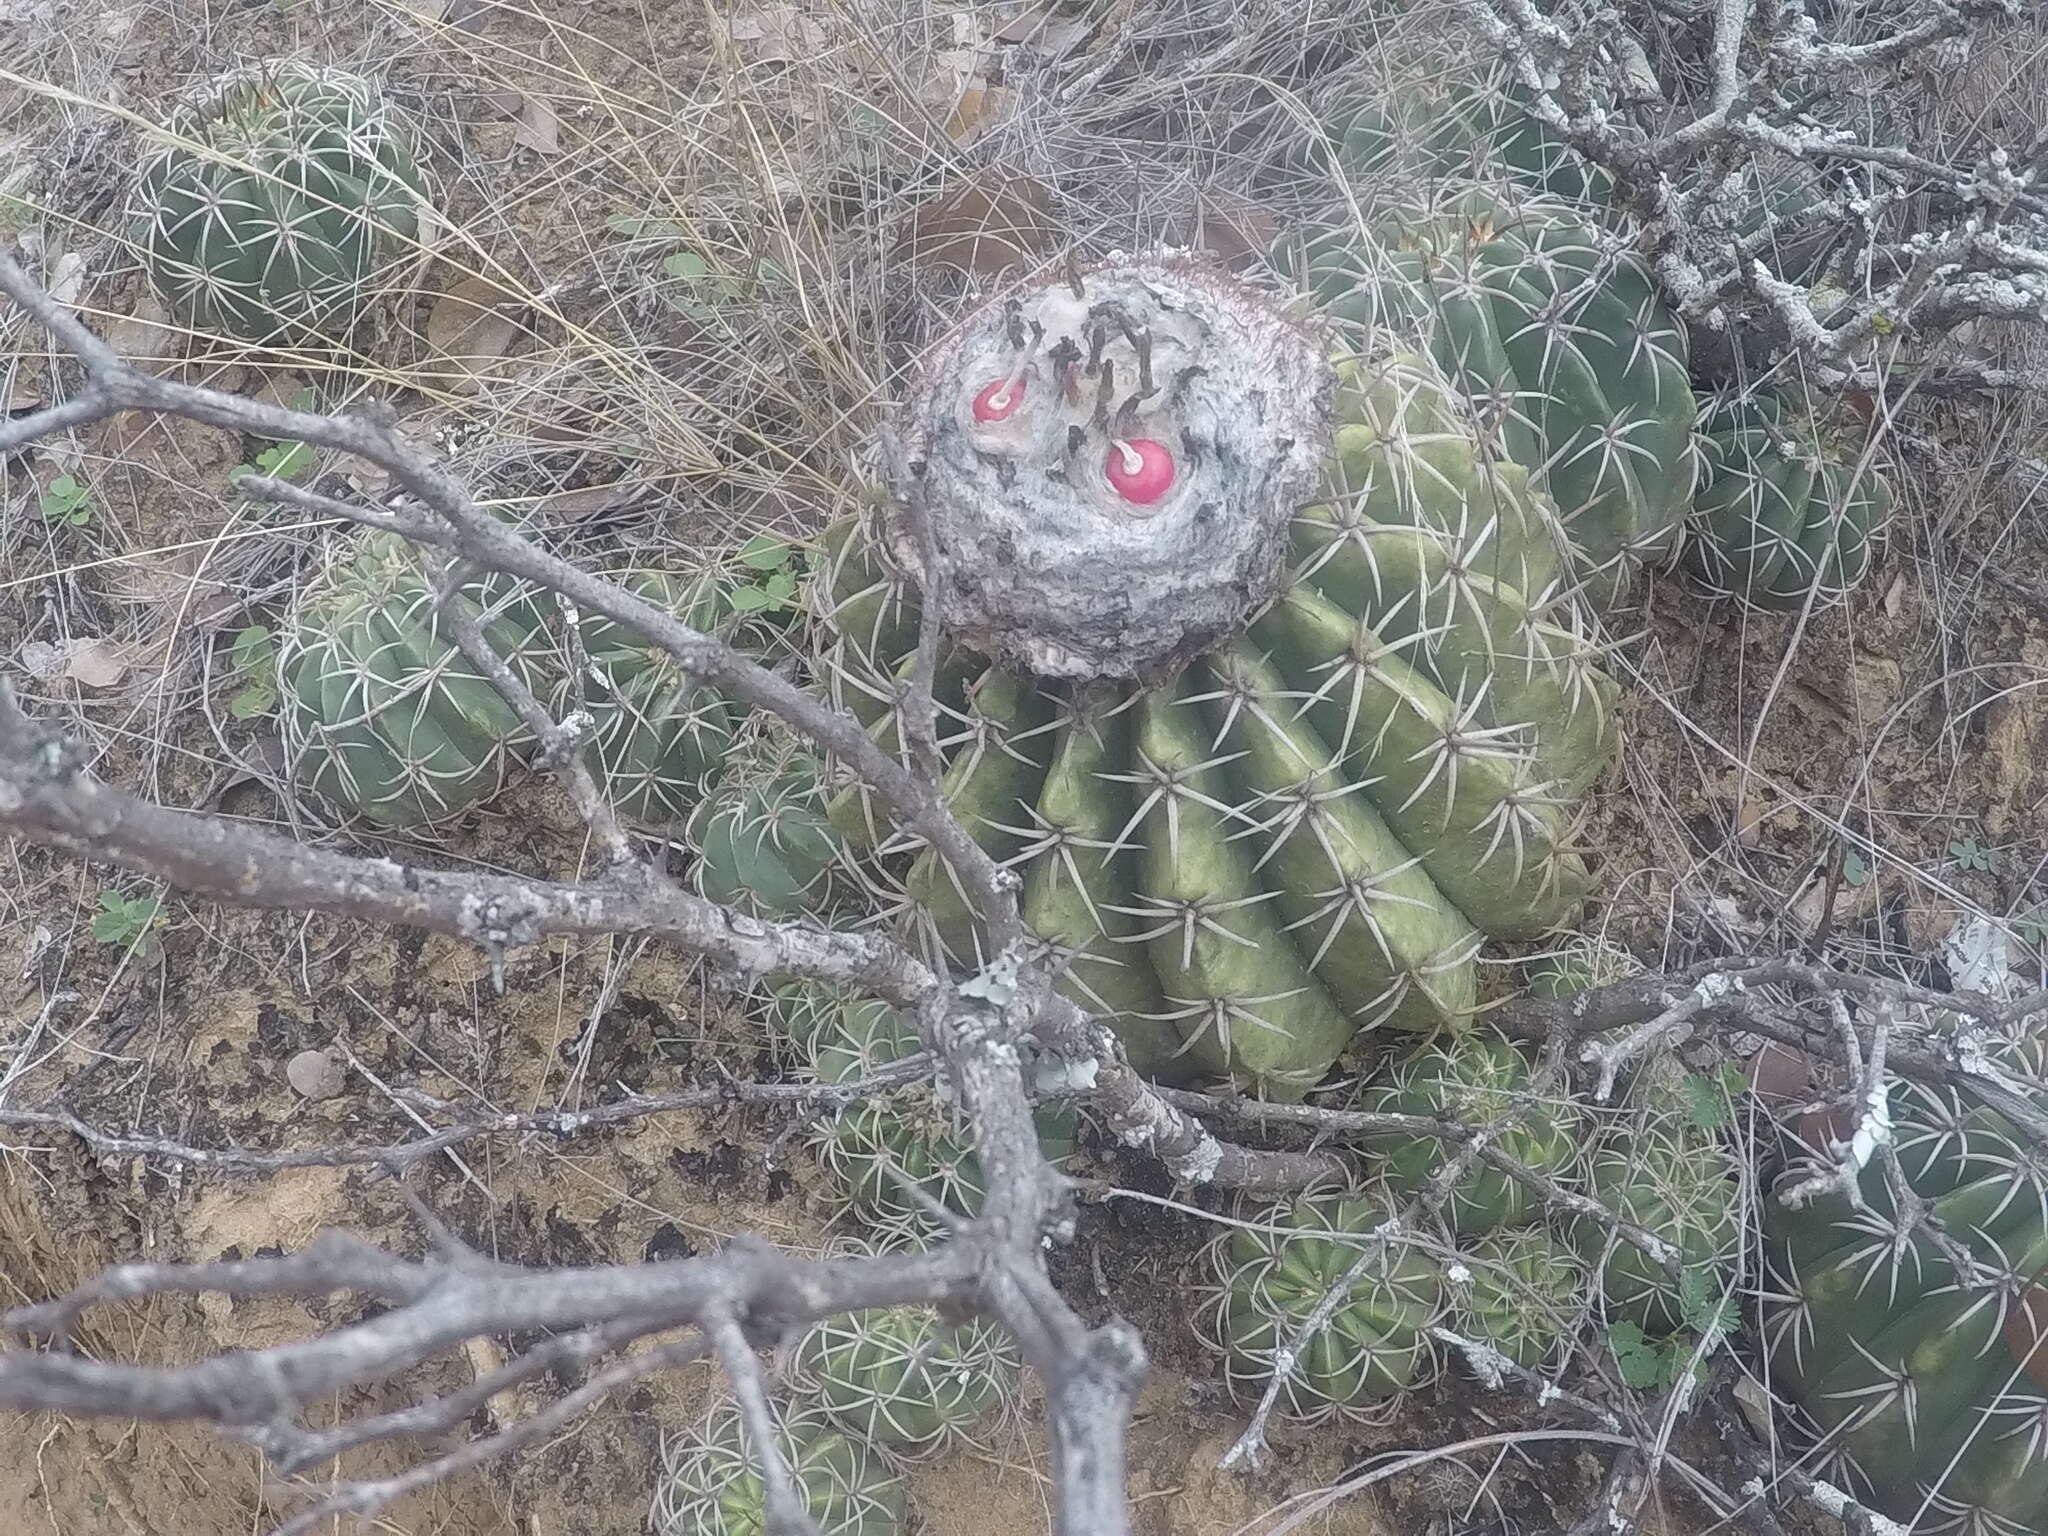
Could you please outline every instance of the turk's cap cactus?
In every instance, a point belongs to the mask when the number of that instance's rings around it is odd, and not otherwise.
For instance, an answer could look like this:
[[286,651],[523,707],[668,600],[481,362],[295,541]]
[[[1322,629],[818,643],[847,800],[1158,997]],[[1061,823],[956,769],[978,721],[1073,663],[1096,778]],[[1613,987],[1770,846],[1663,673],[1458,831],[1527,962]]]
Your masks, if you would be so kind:
[[924,355],[918,377],[882,444],[890,489],[889,548],[921,592],[932,587],[924,568],[925,523],[945,572],[943,621],[949,635],[999,663],[1039,677],[1132,679],[1164,676],[1234,631],[1280,587],[1290,518],[1312,490],[1329,433],[1333,380],[1320,334],[1257,289],[1190,255],[1117,256],[1069,280],[1053,275],[1024,299],[981,307]]

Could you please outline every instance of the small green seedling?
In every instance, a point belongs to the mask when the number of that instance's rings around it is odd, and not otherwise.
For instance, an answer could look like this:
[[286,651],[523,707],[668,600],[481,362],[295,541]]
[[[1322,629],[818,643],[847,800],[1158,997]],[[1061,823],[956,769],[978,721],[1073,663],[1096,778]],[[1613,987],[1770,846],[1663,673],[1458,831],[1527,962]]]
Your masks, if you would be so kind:
[[734,587],[727,592],[727,604],[736,613],[747,615],[777,613],[794,605],[800,585],[802,571],[795,547],[770,535],[760,534],[751,538],[739,553],[739,561],[755,578]]
[[1737,1317],[1733,1297],[1723,1296],[1712,1273],[1690,1268],[1681,1275],[1679,1301],[1687,1330],[1663,1339],[1653,1338],[1635,1323],[1621,1319],[1607,1326],[1607,1340],[1625,1384],[1639,1391],[1652,1391],[1675,1386],[1682,1380],[1697,1349],[1702,1359],[1693,1369],[1695,1384],[1704,1379],[1705,1360],[1715,1346],[1732,1331]]
[[90,493],[87,487],[70,474],[64,474],[55,478],[39,500],[39,512],[48,521],[74,527],[87,527],[91,521]]
[[253,473],[283,480],[294,480],[312,465],[315,450],[309,444],[299,441],[280,441],[258,454],[254,462],[238,465],[231,475],[234,480]]
[[1852,887],[1859,887],[1867,883],[1871,876],[1871,869],[1862,856],[1854,850],[1848,850],[1842,856],[1842,877],[1845,883]]
[[1688,1073],[1682,1083],[1690,1119],[1697,1128],[1708,1131],[1720,1130],[1728,1124],[1730,1102],[1740,1096],[1747,1087],[1747,1081],[1741,1069],[1732,1063],[1723,1062],[1712,1074]]
[[91,930],[94,938],[105,946],[133,947],[138,959],[150,961],[161,955],[161,944],[155,931],[163,922],[161,898],[154,897],[129,897],[113,891],[104,891],[99,898],[100,911],[92,919]]
[[2000,859],[1997,849],[1982,847],[1973,836],[1951,841],[1949,852],[1962,870],[1995,873],[1999,867]]
[[244,721],[268,714],[276,703],[276,651],[273,634],[266,625],[249,625],[238,632],[230,648],[231,681],[236,691],[230,695],[227,707],[231,718]]

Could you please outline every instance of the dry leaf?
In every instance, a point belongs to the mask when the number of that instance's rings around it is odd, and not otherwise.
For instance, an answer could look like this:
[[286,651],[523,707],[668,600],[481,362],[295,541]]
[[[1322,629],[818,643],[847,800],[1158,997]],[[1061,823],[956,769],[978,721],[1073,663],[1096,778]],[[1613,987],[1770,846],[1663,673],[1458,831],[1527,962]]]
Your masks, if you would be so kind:
[[1026,46],[1053,62],[1060,60],[1087,39],[1098,23],[1085,14],[1062,14],[1061,0],[1041,0],[1041,3],[1010,21],[993,34],[994,42],[1012,46]]
[[1199,196],[1194,245],[1216,256],[1234,271],[1243,272],[1264,258],[1278,234],[1277,220],[1267,208],[1255,200],[1226,188],[1205,189]]
[[110,688],[119,683],[126,673],[127,665],[120,648],[111,641],[100,640],[88,642],[72,653],[66,667],[66,675],[84,686],[96,688]]
[[108,327],[105,338],[112,349],[140,371],[160,375],[175,365],[184,355],[190,332],[174,323],[169,312],[152,291],[144,289],[139,295],[129,315],[117,319]]
[[29,641],[21,645],[16,652],[16,659],[29,677],[38,682],[49,682],[61,672],[67,658],[66,648],[44,641]]
[[643,501],[650,487],[644,478],[560,492],[542,499],[537,508],[543,516],[560,521],[579,521],[603,513],[627,509]]
[[997,129],[1013,114],[1018,98],[1010,87],[991,85],[977,78],[969,82],[954,105],[945,125],[948,136],[962,146],[970,145]]
[[66,252],[58,258],[54,264],[46,289],[49,298],[62,307],[75,309],[81,300],[88,271],[87,259],[78,252]]
[[427,318],[427,342],[455,371],[440,378],[446,387],[462,392],[475,392],[495,361],[507,355],[521,331],[513,316],[524,304],[487,278],[471,277],[458,282],[436,300]]
[[785,62],[813,57],[822,49],[826,39],[824,27],[791,4],[779,4],[754,8],[735,14],[728,23],[729,37],[748,57],[759,62]]
[[975,176],[917,209],[896,245],[896,256],[916,263],[954,267],[987,277],[1015,263],[1038,259],[1048,251],[1052,237],[1049,213],[1050,196],[1043,184],[1025,177],[1002,180],[990,191],[993,176]]
[[445,12],[446,23],[452,27],[474,34],[480,32],[488,18],[491,7],[487,0],[449,0]]

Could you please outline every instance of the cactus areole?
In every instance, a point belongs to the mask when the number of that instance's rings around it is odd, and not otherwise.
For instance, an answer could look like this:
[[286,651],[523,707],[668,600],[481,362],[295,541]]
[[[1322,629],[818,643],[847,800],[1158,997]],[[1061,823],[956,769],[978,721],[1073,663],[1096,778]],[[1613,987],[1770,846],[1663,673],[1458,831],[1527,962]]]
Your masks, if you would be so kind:
[[1235,279],[1190,257],[1113,258],[976,312],[933,349],[883,447],[894,507],[892,550],[926,595],[924,516],[938,556],[948,634],[998,661],[1046,678],[1157,680],[1244,627],[1249,615],[1279,592],[1294,511],[1313,494],[1330,432],[1334,377],[1320,336]]

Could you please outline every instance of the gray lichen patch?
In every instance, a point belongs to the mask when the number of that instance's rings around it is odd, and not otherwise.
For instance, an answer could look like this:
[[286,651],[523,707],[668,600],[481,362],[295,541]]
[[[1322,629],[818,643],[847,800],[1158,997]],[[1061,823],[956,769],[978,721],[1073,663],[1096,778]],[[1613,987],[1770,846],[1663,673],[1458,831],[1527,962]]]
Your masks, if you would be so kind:
[[953,639],[1028,673],[1059,678],[1161,678],[1241,627],[1279,588],[1293,513],[1314,494],[1331,427],[1334,378],[1320,334],[1234,275],[1182,254],[1113,258],[1088,272],[1057,278],[976,311],[932,349],[883,447],[893,500],[888,536],[896,557],[929,599],[919,531],[919,509],[928,509],[944,577],[943,621]]

